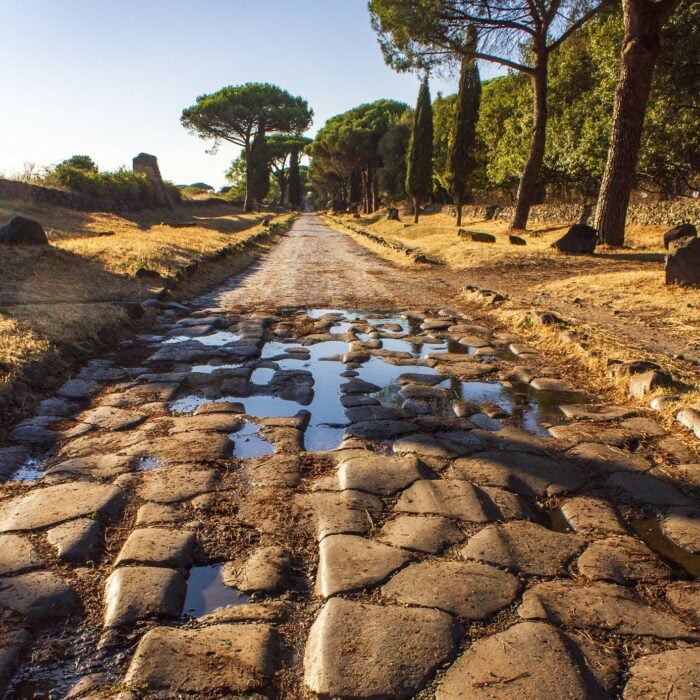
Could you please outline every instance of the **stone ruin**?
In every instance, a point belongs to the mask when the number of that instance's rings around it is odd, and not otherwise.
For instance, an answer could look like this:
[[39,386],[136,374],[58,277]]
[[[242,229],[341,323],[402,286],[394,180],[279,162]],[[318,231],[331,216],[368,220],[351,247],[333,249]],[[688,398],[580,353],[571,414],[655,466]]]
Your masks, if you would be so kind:
[[153,185],[156,195],[158,205],[173,209],[173,203],[170,198],[164,184],[159,168],[157,158],[152,155],[144,153],[139,153],[133,160],[133,171],[145,174]]

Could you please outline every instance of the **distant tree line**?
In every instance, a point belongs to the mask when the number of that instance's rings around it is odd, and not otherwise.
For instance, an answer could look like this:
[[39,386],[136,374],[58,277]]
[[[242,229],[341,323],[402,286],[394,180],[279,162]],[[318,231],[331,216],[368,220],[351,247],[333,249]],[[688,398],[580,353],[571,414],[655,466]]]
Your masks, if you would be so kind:
[[[700,137],[697,127],[698,103],[699,5],[689,0],[623,0],[621,7],[612,2],[519,1],[461,0],[371,0],[370,13],[387,61],[398,70],[437,71],[460,67],[459,95],[438,96],[432,106],[432,175],[429,196],[436,201],[454,201],[457,208],[476,197],[516,204],[511,227],[525,228],[530,206],[548,195],[560,198],[599,201],[596,222],[603,240],[612,244],[623,244],[624,218],[633,187],[668,195],[686,194],[698,188]],[[408,198],[424,199],[411,191],[412,165],[410,160],[418,122],[405,105],[382,101],[359,107],[329,121],[308,149],[312,157],[310,180],[322,196],[346,203],[362,202],[363,211],[374,211],[380,198],[387,204]],[[368,128],[357,120],[358,113],[379,112],[384,117],[372,121],[373,156],[358,160],[355,143]],[[507,75],[480,84],[476,60],[492,61],[508,68]],[[373,173],[372,197],[368,197],[362,174]]]
[[183,110],[181,121],[185,127],[202,138],[213,140],[215,149],[224,140],[242,148],[241,157],[234,161],[227,175],[234,188],[243,189],[244,210],[251,211],[269,196],[272,177],[279,193],[279,204],[284,204],[286,196],[293,209],[300,208],[303,199],[302,174],[300,160],[304,147],[309,140],[302,136],[311,124],[313,112],[303,98],[292,95],[278,86],[262,83],[247,83],[243,85],[225,87],[215,93],[198,97],[195,104]]

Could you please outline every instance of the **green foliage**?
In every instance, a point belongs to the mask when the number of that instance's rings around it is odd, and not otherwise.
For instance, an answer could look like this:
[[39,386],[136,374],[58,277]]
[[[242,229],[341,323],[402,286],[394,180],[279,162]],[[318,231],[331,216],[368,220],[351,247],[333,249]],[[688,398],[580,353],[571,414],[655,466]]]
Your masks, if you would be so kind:
[[433,115],[433,129],[434,133],[433,146],[433,173],[434,189],[444,196],[449,190],[448,177],[448,159],[454,127],[457,95],[444,96],[439,92],[432,103]]
[[379,142],[379,153],[382,163],[378,172],[380,192],[389,203],[394,203],[406,198],[405,182],[406,178],[406,158],[411,130],[411,112],[407,109],[403,115],[389,125],[388,129]]
[[459,88],[456,105],[453,133],[449,151],[447,183],[456,205],[460,206],[463,202],[468,190],[468,179],[474,168],[476,162],[475,151],[476,124],[478,120],[481,92],[481,84],[477,65],[475,59],[463,58],[461,66]]
[[432,190],[433,127],[433,117],[427,77],[421,84],[414,116],[408,150],[407,163],[406,192],[417,201],[429,196]]
[[57,170],[63,168],[72,168],[82,170],[88,172],[98,172],[98,167],[90,156],[84,155],[74,155],[64,161],[57,166],[56,165]]
[[322,198],[331,197],[347,202],[356,202],[357,189],[361,189],[364,207],[368,211],[372,208],[373,194],[378,187],[378,172],[382,164],[379,144],[391,125],[397,121],[408,109],[406,104],[390,100],[380,100],[362,105],[329,119],[306,150],[312,159],[310,178],[314,187]]
[[121,168],[116,171],[99,172],[95,169],[86,170],[83,163],[69,164],[70,159],[52,168],[48,169],[42,181],[51,186],[63,187],[70,190],[97,198],[146,205],[154,204],[157,200],[156,194],[151,183],[144,173],[137,173]]

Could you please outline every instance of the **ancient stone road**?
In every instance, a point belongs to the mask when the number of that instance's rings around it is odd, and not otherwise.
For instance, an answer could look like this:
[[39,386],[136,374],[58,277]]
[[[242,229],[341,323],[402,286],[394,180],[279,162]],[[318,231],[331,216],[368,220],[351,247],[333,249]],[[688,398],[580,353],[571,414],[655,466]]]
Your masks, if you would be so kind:
[[15,443],[0,450],[0,541],[0,690],[10,698],[502,698],[602,698],[691,700],[700,694],[700,526],[698,457],[647,416],[624,406],[603,406],[583,387],[572,386],[518,338],[476,324],[463,310],[442,308],[447,278],[428,272],[397,272],[313,217],[304,217],[255,269],[193,304],[157,303],[160,315],[150,333],[127,340],[109,356],[91,362],[14,431]]

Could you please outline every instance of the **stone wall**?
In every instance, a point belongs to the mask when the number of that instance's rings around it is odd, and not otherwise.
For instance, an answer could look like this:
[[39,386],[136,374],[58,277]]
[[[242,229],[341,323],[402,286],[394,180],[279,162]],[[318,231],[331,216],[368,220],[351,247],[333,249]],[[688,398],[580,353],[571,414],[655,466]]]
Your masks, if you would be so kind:
[[153,186],[155,192],[158,205],[170,208],[174,207],[166,189],[161,175],[156,157],[142,152],[133,159],[133,171],[139,173],[144,173]]
[[[681,199],[664,202],[636,203],[630,206],[628,212],[627,223],[634,225],[646,225],[673,226],[687,222],[698,224],[700,220],[700,201],[689,199]],[[533,206],[530,211],[529,222],[549,222],[569,224],[578,222],[584,209],[582,204],[557,204],[551,203]],[[489,207],[481,205],[470,205],[463,208],[463,216],[467,219],[486,219],[509,220],[513,213],[514,207]],[[447,213],[454,213],[454,207],[450,205],[442,209]]]
[[0,198],[16,199],[28,202],[58,206],[83,211],[113,211],[117,209],[116,204],[78,193],[47,187],[25,182],[9,180],[0,177]]

